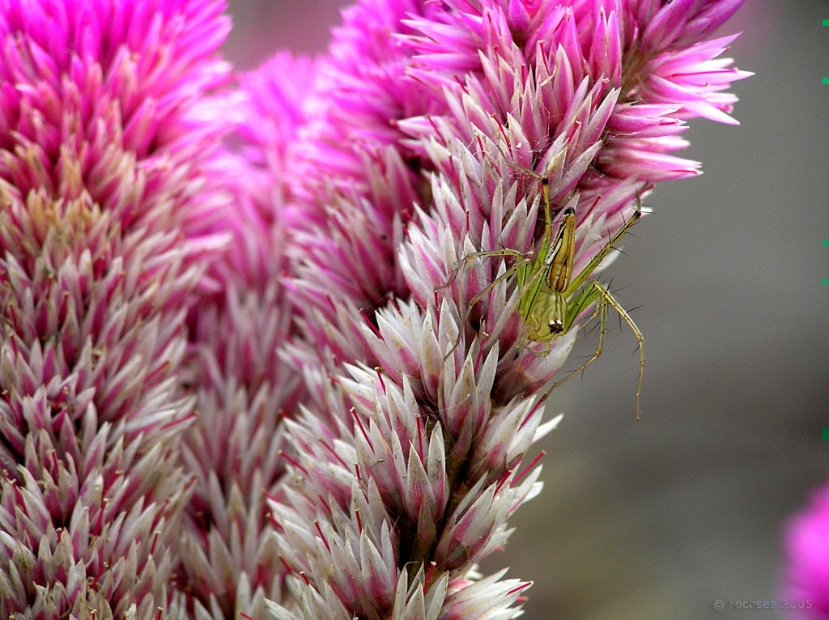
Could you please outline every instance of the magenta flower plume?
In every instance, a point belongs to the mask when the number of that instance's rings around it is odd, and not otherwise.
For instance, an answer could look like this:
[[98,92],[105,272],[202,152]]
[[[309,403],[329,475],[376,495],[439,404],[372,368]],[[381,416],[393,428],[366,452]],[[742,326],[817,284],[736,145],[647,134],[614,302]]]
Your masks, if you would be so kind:
[[[733,37],[708,40],[741,0],[445,0],[363,0],[347,11],[327,56],[313,62],[280,54],[230,87],[233,76],[217,52],[229,28],[221,0],[0,0],[0,429],[0,615],[16,618],[506,618],[518,616],[529,582],[478,572],[478,562],[506,543],[513,511],[540,491],[540,467],[527,451],[561,419],[543,421],[543,391],[562,366],[580,327],[616,303],[595,280],[611,245],[640,216],[636,204],[656,182],[697,175],[699,165],[675,156],[690,117],[732,123],[730,83],[747,75],[720,57]],[[558,297],[536,283],[543,268],[562,282]],[[553,321],[546,306],[565,305]]]
[[228,68],[215,54],[230,26],[220,2],[203,1],[5,1],[0,4],[0,90],[0,393],[0,465],[0,616],[19,618],[148,618],[169,607],[181,513],[192,491],[192,482],[180,466],[175,442],[192,417],[193,401],[179,385],[178,374],[187,345],[183,320],[191,293],[211,285],[202,278],[209,260],[227,240],[209,231],[227,196],[207,175],[210,159],[230,126],[217,90],[228,82]]
[[825,486],[815,492],[808,507],[789,521],[785,537],[785,546],[787,561],[781,598],[785,601],[790,611],[788,617],[804,620],[820,620],[829,618],[829,487]]
[[310,111],[291,165],[299,189],[291,206],[298,227],[290,250],[292,280],[288,283],[300,331],[284,350],[303,370],[308,393],[300,414],[285,423],[293,450],[287,474],[270,501],[290,596],[270,606],[276,618],[506,618],[519,614],[520,596],[530,583],[477,574],[476,563],[507,541],[507,517],[539,490],[537,465],[522,462],[531,445],[556,424],[543,423],[539,393],[562,366],[580,325],[592,317],[596,296],[574,310],[572,330],[538,344],[528,338],[522,285],[515,264],[539,251],[546,207],[558,218],[573,212],[572,274],[580,274],[609,239],[635,218],[634,205],[656,182],[696,175],[698,165],[670,154],[687,144],[680,137],[686,119],[700,116],[728,123],[735,98],[722,91],[733,81],[747,76],[719,57],[731,39],[705,40],[739,7],[739,0],[582,2],[467,0],[432,2],[365,0],[346,12],[305,108]]

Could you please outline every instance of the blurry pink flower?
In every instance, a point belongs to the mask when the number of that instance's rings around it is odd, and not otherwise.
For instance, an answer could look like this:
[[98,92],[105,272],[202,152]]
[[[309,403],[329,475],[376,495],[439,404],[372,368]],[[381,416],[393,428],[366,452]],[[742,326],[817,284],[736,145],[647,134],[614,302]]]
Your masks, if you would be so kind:
[[782,597],[792,609],[788,617],[804,620],[820,620],[829,618],[829,486],[825,486],[813,493],[809,506],[790,521],[786,529],[785,542],[787,561]]
[[253,72],[243,75],[236,109],[242,120],[233,139],[236,151],[216,160],[216,175],[234,196],[216,224],[216,230],[231,233],[230,251],[211,266],[211,277],[220,284],[217,294],[201,294],[191,313],[191,354],[181,377],[197,396],[198,419],[183,438],[182,457],[188,471],[198,476],[192,499],[188,506],[180,550],[180,586],[197,616],[236,617],[242,613],[254,618],[265,617],[264,598],[280,600],[284,570],[274,534],[266,517],[265,493],[273,491],[285,468],[283,416],[293,413],[303,392],[299,370],[281,358],[281,348],[292,333],[292,312],[280,280],[288,268],[285,252],[293,227],[285,207],[294,192],[285,174],[286,160],[291,157],[297,129],[303,124],[302,98],[313,76],[312,62],[280,54]]

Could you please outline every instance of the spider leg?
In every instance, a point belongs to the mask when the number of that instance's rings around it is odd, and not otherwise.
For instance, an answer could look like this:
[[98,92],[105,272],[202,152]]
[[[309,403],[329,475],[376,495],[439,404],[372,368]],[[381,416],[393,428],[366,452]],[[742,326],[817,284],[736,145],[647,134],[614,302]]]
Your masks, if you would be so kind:
[[641,394],[645,367],[644,340],[641,332],[629,314],[613,296],[606,287],[597,281],[593,281],[574,302],[576,310],[573,314],[568,329],[578,314],[592,303],[598,304],[592,317],[598,317],[599,325],[599,336],[596,349],[592,356],[578,368],[550,387],[547,394],[576,375],[581,373],[601,355],[606,327],[608,305],[610,305],[627,324],[636,338],[640,357],[638,382],[636,394],[636,400],[637,422],[640,418],[641,405]]
[[[556,382],[549,388],[548,393],[552,391],[575,376],[581,373],[591,364],[600,357],[603,347],[603,343],[606,325],[607,311],[607,299],[600,294],[599,289],[591,287],[583,291],[582,295],[576,302],[577,306],[583,310],[593,303],[598,303],[597,307],[590,319],[588,321],[598,316],[599,324],[599,335],[596,349],[592,356],[579,367],[560,380]],[[601,289],[605,288],[594,282]],[[567,329],[564,333],[569,331],[570,324]]]
[[640,409],[641,394],[645,367],[644,344],[644,339],[641,332],[629,314],[604,286],[597,282],[593,283],[597,287],[606,303],[611,305],[623,320],[627,323],[637,340],[637,346],[639,350],[639,372],[636,399],[637,421],[640,419]]
[[[531,353],[537,357],[545,357],[551,353],[552,349],[552,340],[547,340],[544,347],[541,351],[537,351],[533,349],[529,349]],[[524,340],[525,345],[527,339],[525,335]]]
[[503,256],[502,257],[511,256],[522,260],[526,259],[525,255],[515,250],[507,249],[477,252],[468,254],[459,260],[455,267],[451,270],[449,279],[442,285],[435,288],[435,292],[449,287],[453,283],[461,269],[468,263],[478,258]]
[[472,253],[464,257],[455,268],[449,282],[439,288],[444,288],[450,285],[463,265],[472,260],[479,258],[503,257],[510,256],[520,259],[502,274],[496,278],[469,300],[467,309],[462,318],[460,323],[458,336],[454,344],[444,357],[444,361],[450,356],[459,345],[463,331],[463,326],[466,324],[470,314],[475,305],[484,298],[484,296],[496,286],[514,274],[521,268],[527,264],[531,264],[531,260],[527,258],[521,253],[517,251],[508,249]]

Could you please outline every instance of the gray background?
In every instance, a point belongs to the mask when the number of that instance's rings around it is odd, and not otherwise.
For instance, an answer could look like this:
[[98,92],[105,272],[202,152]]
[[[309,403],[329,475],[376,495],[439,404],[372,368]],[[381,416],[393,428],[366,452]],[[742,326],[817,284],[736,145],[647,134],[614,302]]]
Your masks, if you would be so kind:
[[[757,75],[732,87],[741,99],[734,112],[739,128],[696,120],[685,135],[693,144],[683,155],[703,162],[704,176],[660,185],[646,202],[655,210],[626,237],[625,254],[606,272],[619,299],[632,313],[645,336],[647,362],[641,423],[635,421],[634,396],[638,369],[634,338],[614,320],[601,360],[552,395],[549,413],[566,412],[562,424],[544,441],[544,493],[512,517],[516,530],[505,552],[486,560],[486,572],[511,565],[509,576],[535,580],[526,608],[525,619],[625,619],[775,618],[775,612],[731,609],[732,601],[776,599],[782,556],[780,537],[786,518],[805,504],[810,489],[829,477],[829,442],[821,441],[821,426],[829,426],[827,371],[829,359],[829,288],[820,282],[829,276],[829,228],[827,151],[829,86],[820,83],[829,73],[829,28],[820,25],[829,15],[829,1],[748,0],[722,33],[745,31],[729,52],[738,66]],[[308,53],[325,47],[330,25],[338,22],[337,2],[238,0],[230,5],[237,23],[226,53],[242,66],[251,67],[278,48]],[[589,352],[596,336],[585,333],[570,364]],[[712,605],[719,598],[727,608],[717,613]]]

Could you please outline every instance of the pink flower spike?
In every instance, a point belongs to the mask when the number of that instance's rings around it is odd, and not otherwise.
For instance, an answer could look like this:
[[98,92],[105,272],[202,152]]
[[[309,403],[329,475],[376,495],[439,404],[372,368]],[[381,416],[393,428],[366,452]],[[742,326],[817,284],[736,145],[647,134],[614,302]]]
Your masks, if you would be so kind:
[[707,40],[741,3],[737,0],[443,0],[359,0],[345,12],[327,53],[312,61],[280,52],[254,71],[236,75],[218,52],[230,27],[222,0],[0,0],[0,434],[0,617],[81,617],[338,619],[517,618],[530,582],[478,573],[478,563],[507,544],[511,514],[541,491],[539,458],[529,457],[531,446],[561,420],[543,421],[548,396],[571,375],[561,372],[581,328],[616,311],[634,334],[640,353],[637,411],[644,368],[643,335],[601,280],[656,182],[699,174],[699,164],[679,157],[691,117],[733,124],[731,82],[749,76],[722,57],[733,37]]

